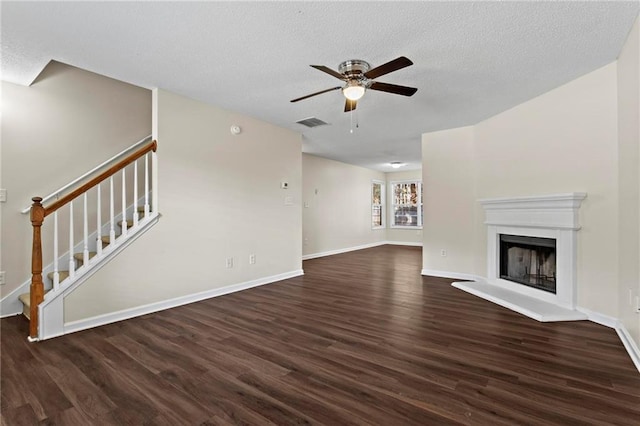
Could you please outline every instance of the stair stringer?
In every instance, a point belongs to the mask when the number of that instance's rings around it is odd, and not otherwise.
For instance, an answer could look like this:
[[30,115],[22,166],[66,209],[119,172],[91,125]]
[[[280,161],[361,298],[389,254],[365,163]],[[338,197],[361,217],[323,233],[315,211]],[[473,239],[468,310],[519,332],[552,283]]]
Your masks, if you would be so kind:
[[84,265],[77,269],[73,278],[70,277],[63,281],[57,291],[53,289],[45,294],[43,302],[38,306],[39,324],[37,340],[44,340],[60,336],[65,334],[64,313],[64,298],[84,283],[93,275],[138,238],[150,229],[158,222],[160,217],[158,213],[152,212],[148,217],[140,220],[137,227],[130,228],[126,235],[121,235],[111,244],[102,250],[102,255],[93,258],[88,265]]

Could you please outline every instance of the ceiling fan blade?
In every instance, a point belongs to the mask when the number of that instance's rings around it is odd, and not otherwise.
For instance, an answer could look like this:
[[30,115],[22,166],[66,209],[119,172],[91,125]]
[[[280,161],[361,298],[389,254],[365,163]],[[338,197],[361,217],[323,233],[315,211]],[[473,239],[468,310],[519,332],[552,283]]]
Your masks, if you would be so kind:
[[321,65],[309,65],[312,67],[335,77],[341,80],[346,80],[345,76],[325,66]]
[[317,92],[298,98],[292,100],[289,102],[296,102],[318,95],[331,91],[332,91],[343,88],[341,86],[337,86],[332,88]]
[[403,56],[398,58],[377,67],[370,70],[363,75],[370,79],[374,79],[378,77],[392,72],[409,66],[413,64],[413,62],[407,58]]
[[369,89],[391,93],[406,96],[411,96],[417,92],[417,88],[410,87],[391,84],[378,82],[373,82],[369,88]]
[[353,100],[346,99],[345,105],[344,112],[349,112],[356,109],[357,103],[357,101]]

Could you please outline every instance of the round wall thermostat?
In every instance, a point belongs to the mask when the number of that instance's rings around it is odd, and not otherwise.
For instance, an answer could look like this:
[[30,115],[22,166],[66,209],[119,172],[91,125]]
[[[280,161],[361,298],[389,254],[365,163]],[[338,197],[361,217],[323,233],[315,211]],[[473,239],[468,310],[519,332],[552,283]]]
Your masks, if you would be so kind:
[[231,126],[230,130],[233,135],[237,135],[240,134],[242,129],[237,125],[232,125],[234,126]]

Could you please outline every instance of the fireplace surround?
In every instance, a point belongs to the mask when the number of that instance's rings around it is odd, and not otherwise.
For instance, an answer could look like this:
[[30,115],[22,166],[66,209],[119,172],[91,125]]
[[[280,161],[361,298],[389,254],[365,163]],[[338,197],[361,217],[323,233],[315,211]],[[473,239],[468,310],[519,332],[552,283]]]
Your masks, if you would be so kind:
[[[577,303],[577,233],[580,228],[578,212],[581,204],[586,197],[586,193],[575,192],[542,196],[534,196],[484,199],[480,201],[485,211],[487,230],[487,282],[495,286],[568,309],[575,310]],[[546,241],[555,240],[555,269],[553,279],[555,286],[555,292],[509,280],[504,278],[500,268],[500,235],[514,236],[512,240],[525,237]],[[542,272],[528,271],[528,275],[550,275]]]

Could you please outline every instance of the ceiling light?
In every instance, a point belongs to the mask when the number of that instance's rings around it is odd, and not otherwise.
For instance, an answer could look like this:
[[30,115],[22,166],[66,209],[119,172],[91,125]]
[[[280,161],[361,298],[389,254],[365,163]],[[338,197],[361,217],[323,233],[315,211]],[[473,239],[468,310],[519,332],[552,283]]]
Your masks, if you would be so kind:
[[397,169],[401,167],[406,165],[407,164],[397,161],[389,163],[392,168]]
[[350,100],[355,101],[359,100],[363,96],[365,92],[365,87],[361,85],[358,81],[349,81],[345,87],[342,90],[345,97]]

